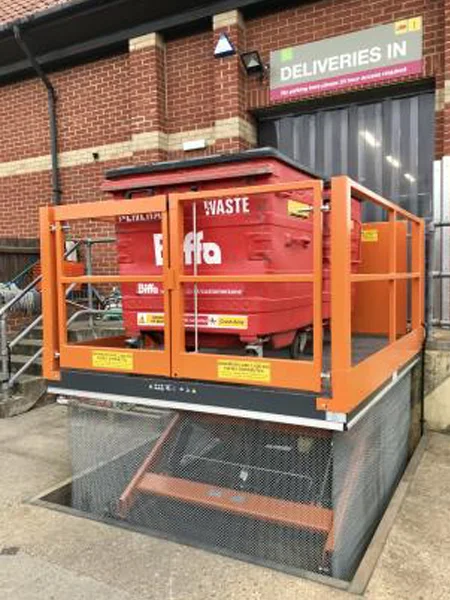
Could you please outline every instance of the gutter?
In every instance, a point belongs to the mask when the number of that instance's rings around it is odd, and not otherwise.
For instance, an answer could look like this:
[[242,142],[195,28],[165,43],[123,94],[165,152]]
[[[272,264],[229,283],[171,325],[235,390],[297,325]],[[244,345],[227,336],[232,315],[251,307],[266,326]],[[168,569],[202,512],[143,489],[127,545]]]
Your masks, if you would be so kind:
[[59,169],[58,146],[58,134],[56,109],[57,97],[55,89],[39,63],[27,44],[22,37],[19,26],[14,24],[13,29],[15,39],[18,45],[25,54],[34,70],[46,88],[48,99],[48,105],[50,132],[51,148],[52,174],[52,204],[57,205],[61,204],[61,195]]
[[0,33],[11,31],[16,26],[21,27],[34,24],[45,23],[62,13],[69,16],[81,8],[97,5],[101,3],[105,4],[108,0],[72,0],[61,4],[57,4],[37,12],[31,13],[26,15],[4,23],[0,25]]

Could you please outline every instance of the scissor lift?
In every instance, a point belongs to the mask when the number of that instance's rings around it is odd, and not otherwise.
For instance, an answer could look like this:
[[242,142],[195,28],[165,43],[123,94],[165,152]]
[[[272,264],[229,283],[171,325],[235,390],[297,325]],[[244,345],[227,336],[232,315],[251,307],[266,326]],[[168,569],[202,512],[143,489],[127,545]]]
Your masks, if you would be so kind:
[[[325,357],[321,295],[323,275],[322,251],[324,196],[322,180],[216,190],[216,196],[279,193],[294,199],[306,191],[313,196],[311,215],[314,234],[313,272],[253,275],[186,275],[182,255],[184,202],[199,202],[211,196],[210,190],[135,198],[131,201],[109,201],[41,208],[44,337],[43,369],[51,392],[74,399],[165,408],[177,411],[120,496],[117,513],[124,519],[133,514],[137,498],[147,497],[207,510],[216,515],[224,514],[321,536],[319,568],[326,571],[335,542],[336,525],[331,494],[331,432],[349,429],[418,356],[423,342],[424,266],[424,221],[345,177],[335,177],[328,191],[326,207],[331,213],[330,263],[331,289],[331,319],[329,325],[330,352]],[[229,282],[299,282],[311,284],[314,294],[312,339],[313,355],[296,360],[267,356],[254,357],[195,352],[186,349],[183,289],[186,285]],[[129,349],[124,338],[98,339],[91,342],[68,343],[66,289],[72,284],[119,284],[139,282],[156,283],[164,288],[164,348]],[[160,213],[164,261],[161,274],[68,276],[63,269],[65,231],[73,222],[94,219],[115,221],[119,216]],[[385,343],[381,349],[352,362],[352,287],[358,283],[377,285],[385,281],[388,289]],[[385,231],[386,270],[351,273],[351,203],[353,197],[379,205],[389,214],[388,222],[379,226]],[[399,269],[399,240],[406,222],[411,232],[411,269]],[[404,327],[399,323],[398,300],[407,281],[411,287],[411,315]],[[195,429],[201,427],[207,443],[195,442]],[[253,449],[250,457],[239,459],[248,443]],[[253,420],[256,428],[253,439],[248,430]],[[350,495],[353,487],[351,476],[346,486]],[[375,230],[378,224],[365,224]]]

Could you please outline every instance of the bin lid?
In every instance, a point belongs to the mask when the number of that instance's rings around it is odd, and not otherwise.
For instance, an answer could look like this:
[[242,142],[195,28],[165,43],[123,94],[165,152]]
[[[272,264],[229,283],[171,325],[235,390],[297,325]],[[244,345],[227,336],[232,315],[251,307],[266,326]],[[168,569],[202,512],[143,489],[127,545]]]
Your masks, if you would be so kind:
[[[242,165],[238,170],[239,164],[267,158],[274,159],[308,175],[313,178],[325,180],[324,176],[304,166],[272,147],[264,147],[231,154],[214,155],[173,161],[167,161],[132,167],[125,167],[109,170],[105,173],[106,181],[102,187],[106,191],[110,191],[127,188],[131,182],[128,178],[140,178],[140,186],[137,181],[131,187],[141,187],[143,183],[143,176],[153,174],[161,173],[162,178],[164,174],[180,170],[184,171],[209,166],[228,167],[227,177],[236,177],[248,175],[263,175],[273,172],[266,167],[256,164],[250,170],[248,166],[243,171]],[[196,181],[195,172],[188,180]],[[163,178],[160,183],[164,186],[165,182]],[[188,181],[184,176],[184,182]],[[158,185],[155,181],[152,185]]]

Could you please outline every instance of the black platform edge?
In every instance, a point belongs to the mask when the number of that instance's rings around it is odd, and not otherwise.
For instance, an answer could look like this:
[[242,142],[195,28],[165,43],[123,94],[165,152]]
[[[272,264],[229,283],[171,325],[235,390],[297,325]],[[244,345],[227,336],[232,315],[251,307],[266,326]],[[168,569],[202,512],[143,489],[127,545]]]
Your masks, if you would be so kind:
[[116,373],[107,373],[79,370],[62,370],[60,382],[48,381],[49,392],[55,394],[115,402],[198,412],[295,424],[343,431],[345,424],[341,414],[339,419],[330,419],[330,413],[316,409],[317,394],[302,391],[244,385],[232,385],[158,377],[149,377]]

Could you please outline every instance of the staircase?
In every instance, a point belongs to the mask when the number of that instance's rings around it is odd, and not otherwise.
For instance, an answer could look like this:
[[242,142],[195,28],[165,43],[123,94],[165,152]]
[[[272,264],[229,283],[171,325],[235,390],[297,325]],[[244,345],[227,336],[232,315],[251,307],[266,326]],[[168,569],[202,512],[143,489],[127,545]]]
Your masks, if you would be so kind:
[[[42,319],[39,303],[28,302],[31,293],[38,297],[42,279],[38,262],[30,265],[10,282],[1,284],[8,294],[4,293],[1,298],[3,303],[0,308],[0,418],[11,417],[27,411],[46,398],[46,386],[42,374],[42,356],[43,340]],[[112,314],[111,307],[92,285],[87,285],[87,296],[74,295],[78,287],[73,284],[66,289],[66,299],[72,310],[68,321],[69,341],[79,341],[90,338],[122,334],[121,323],[94,321],[94,317],[101,317],[107,313]],[[84,248],[85,260],[85,273],[92,276],[92,247],[96,244],[104,244],[115,242],[114,238],[98,238],[94,239],[79,239],[65,252],[63,260],[69,259],[72,254],[77,253],[79,249]],[[13,313],[25,315],[21,331],[12,335],[8,326]],[[35,277],[31,282],[25,285],[25,281],[30,279],[30,275]],[[73,312],[74,307],[78,312]]]
[[[12,389],[7,391],[3,391],[0,400],[0,418],[15,416],[27,411],[37,404],[40,400],[44,400],[46,393],[46,387],[45,382],[42,376],[42,360],[39,356],[30,366],[25,372],[19,376]],[[42,327],[36,327],[28,336],[22,340],[15,346],[10,355],[10,360],[11,374],[14,375],[42,346]]]
[[[31,409],[38,403],[46,401],[46,385],[42,375],[42,357],[37,357],[25,372],[19,375],[12,388],[1,393],[0,398],[0,418],[12,417],[23,413]],[[10,365],[12,378],[43,346],[43,335],[42,326],[39,325],[32,329],[29,334],[15,345],[10,354]],[[73,325],[69,333],[69,340],[74,342],[99,336],[112,336],[122,334],[121,322],[108,322],[96,321],[93,329],[87,320]]]
[[[39,357],[32,363],[24,373],[19,376],[10,389],[3,388],[0,397],[0,418],[15,416],[27,411],[45,396],[46,387],[42,374],[42,359]],[[42,327],[37,327],[31,331],[29,335],[17,343],[10,353],[10,372],[11,376],[18,372],[29,360],[36,352],[42,348]]]

